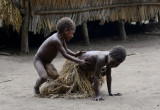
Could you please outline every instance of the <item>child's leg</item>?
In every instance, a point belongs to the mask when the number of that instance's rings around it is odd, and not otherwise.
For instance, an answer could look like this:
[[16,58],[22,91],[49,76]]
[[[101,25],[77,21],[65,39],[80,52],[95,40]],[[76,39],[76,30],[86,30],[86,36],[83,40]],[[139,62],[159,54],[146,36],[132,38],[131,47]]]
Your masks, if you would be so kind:
[[35,94],[40,94],[39,88],[41,84],[42,84],[47,81],[47,74],[43,64],[41,60],[38,58],[39,59],[35,59],[34,64],[35,67],[39,75],[39,78],[38,78],[34,87]]

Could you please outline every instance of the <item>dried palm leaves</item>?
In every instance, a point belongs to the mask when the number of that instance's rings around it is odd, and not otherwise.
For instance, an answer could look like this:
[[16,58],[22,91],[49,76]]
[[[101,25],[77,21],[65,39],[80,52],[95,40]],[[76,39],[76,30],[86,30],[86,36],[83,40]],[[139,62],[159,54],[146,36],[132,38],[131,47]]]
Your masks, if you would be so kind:
[[4,25],[12,25],[14,30],[17,30],[18,32],[20,31],[20,27],[22,22],[22,18],[20,13],[17,7],[13,4],[11,0],[0,0],[0,17],[2,20]]
[[[63,97],[78,98],[82,98],[94,96],[94,91],[92,87],[93,85],[93,72],[88,72],[83,70],[75,63],[67,60],[63,66],[63,67],[60,73],[61,73],[59,77],[55,80],[49,80],[43,88],[40,95],[43,97],[49,97],[53,98],[58,97]],[[99,76],[100,82],[99,84],[102,86],[103,80],[102,76],[101,75]]]
[[160,4],[159,0],[32,0],[31,2],[35,15],[30,23],[30,28],[29,30],[35,33],[39,33],[43,31],[46,37],[51,31],[56,30],[56,24],[59,19],[65,16],[69,17],[77,24],[75,25],[80,25],[84,22],[87,21],[91,21],[100,20],[100,24],[102,25],[106,22],[111,21],[116,21],[122,19],[125,21],[133,21],[135,22],[145,20],[149,20],[150,18],[157,17],[160,10]]

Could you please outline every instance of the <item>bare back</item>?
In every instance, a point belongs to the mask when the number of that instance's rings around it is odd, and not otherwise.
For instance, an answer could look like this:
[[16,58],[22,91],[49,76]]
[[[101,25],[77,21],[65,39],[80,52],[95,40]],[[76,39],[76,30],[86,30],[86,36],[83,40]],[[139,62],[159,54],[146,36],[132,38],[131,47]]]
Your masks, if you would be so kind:
[[106,66],[105,65],[105,57],[110,53],[107,51],[89,51],[85,53],[84,53],[79,56],[79,60],[80,59],[84,60],[90,63],[86,66],[88,66],[88,70],[91,71],[95,71],[96,65]]

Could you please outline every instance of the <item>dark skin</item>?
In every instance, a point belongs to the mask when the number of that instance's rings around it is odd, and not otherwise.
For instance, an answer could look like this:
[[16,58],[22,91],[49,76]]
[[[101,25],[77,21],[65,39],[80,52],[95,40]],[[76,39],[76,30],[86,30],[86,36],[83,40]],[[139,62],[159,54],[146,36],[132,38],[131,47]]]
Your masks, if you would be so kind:
[[[109,96],[119,96],[123,95],[119,93],[115,93],[113,94],[111,90],[111,84],[112,80],[111,73],[111,68],[117,67],[120,63],[121,62],[119,62],[114,59],[109,55],[109,51],[89,51],[85,53],[84,53],[79,56],[79,59],[82,59],[90,63],[86,66],[88,67],[87,70],[90,71],[94,71],[94,86],[95,96],[96,94],[95,98],[92,99],[95,101],[103,100],[105,99],[100,96],[98,87],[99,81],[98,77],[100,73],[100,71],[102,68],[107,70],[101,75],[104,76],[106,75],[106,78],[108,90]],[[105,59],[107,57],[108,57],[108,61],[106,64]]]
[[78,63],[84,68],[86,68],[86,61],[83,61],[85,60],[74,58],[77,56],[82,53],[83,53],[82,51],[75,53],[68,49],[65,41],[70,41],[73,36],[73,35],[75,32],[75,30],[73,29],[70,30],[66,29],[62,32],[58,32],[54,34],[44,41],[40,47],[39,48],[35,56],[34,65],[39,75],[39,78],[38,78],[34,87],[34,90],[35,94],[40,94],[39,87],[40,89],[41,84],[42,84],[47,81],[47,73],[44,67],[45,64],[51,63],[53,59],[57,56],[58,52],[60,52],[65,58],[74,62]]

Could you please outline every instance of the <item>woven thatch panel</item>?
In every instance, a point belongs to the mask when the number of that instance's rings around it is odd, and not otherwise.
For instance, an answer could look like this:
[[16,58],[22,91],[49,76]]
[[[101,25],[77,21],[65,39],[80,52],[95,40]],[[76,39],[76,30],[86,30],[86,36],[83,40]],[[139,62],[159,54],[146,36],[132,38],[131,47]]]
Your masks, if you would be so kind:
[[32,0],[31,3],[32,10],[34,14],[32,21],[30,23],[30,28],[29,30],[35,33],[39,33],[43,30],[44,34],[46,35],[50,32],[54,30],[56,30],[56,24],[59,19],[65,16],[69,17],[77,24],[75,25],[79,25],[85,21],[89,21],[100,20],[100,24],[102,25],[106,22],[111,21],[116,21],[120,19],[122,19],[125,21],[138,21],[147,20],[154,17],[157,17],[160,9],[160,4],[159,0]]
[[13,4],[11,0],[0,0],[0,19],[2,19],[2,23],[5,25],[12,25],[13,27],[13,29],[17,30],[19,33],[20,29],[20,28],[22,21],[21,15],[17,7]]
[[[77,24],[75,25],[79,25],[85,21],[89,21],[100,20],[100,24],[102,25],[106,22],[111,21],[116,21],[120,19],[122,19],[125,21],[138,21],[147,20],[154,17],[157,17],[160,9],[160,1],[158,0],[30,0],[31,2],[31,9],[34,14],[30,22],[30,25],[29,30],[35,33],[39,33],[43,30],[44,34],[46,35],[50,32],[54,30],[56,30],[56,24],[59,19],[65,16],[69,17]],[[25,1],[28,1],[26,0],[11,0],[20,8],[25,8]],[[1,1],[7,1],[5,0],[0,0]]]

